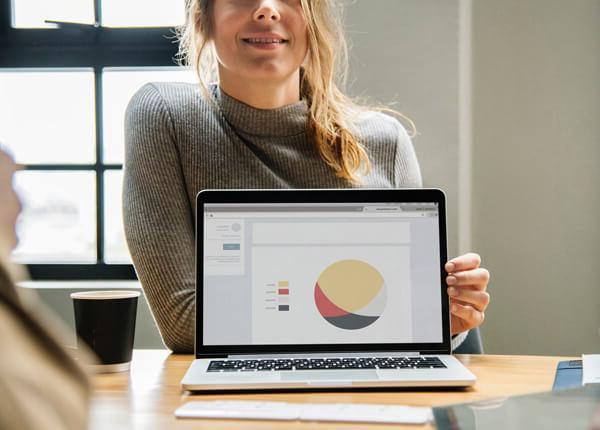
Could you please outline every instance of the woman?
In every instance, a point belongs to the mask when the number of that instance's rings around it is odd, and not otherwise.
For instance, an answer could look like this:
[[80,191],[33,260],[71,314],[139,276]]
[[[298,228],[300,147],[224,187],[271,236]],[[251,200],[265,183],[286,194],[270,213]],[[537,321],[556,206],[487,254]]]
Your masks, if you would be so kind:
[[49,332],[48,326],[52,321],[40,319],[40,309],[36,306],[36,315],[32,315],[21,305],[9,272],[8,256],[16,244],[15,223],[20,210],[20,204],[12,187],[12,177],[16,167],[10,157],[0,149],[0,339],[1,343],[0,366],[0,429],[81,429],[86,427],[90,389],[87,377],[81,368],[64,350],[55,336]]
[[[139,90],[130,103],[126,116],[126,151],[124,193],[125,230],[132,258],[165,344],[175,352],[192,352],[194,343],[194,220],[195,196],[200,190],[210,188],[275,188],[422,187],[420,170],[409,136],[397,120],[381,113],[369,111],[353,104],[336,86],[335,80],[341,73],[338,64],[344,60],[345,46],[335,0],[189,0],[187,24],[182,34],[181,46],[183,57],[197,69],[201,87],[187,84],[148,84]],[[452,329],[455,347],[464,339],[466,331],[481,324],[489,298],[486,289],[489,276],[475,253],[452,259],[447,265],[449,290],[452,300]],[[207,85],[211,78],[218,78],[218,85]]]

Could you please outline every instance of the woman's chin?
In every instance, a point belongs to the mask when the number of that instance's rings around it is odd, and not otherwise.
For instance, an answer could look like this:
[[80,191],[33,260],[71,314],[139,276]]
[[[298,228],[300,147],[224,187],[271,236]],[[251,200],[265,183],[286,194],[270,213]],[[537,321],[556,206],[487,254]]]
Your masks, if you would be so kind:
[[269,62],[265,62],[249,69],[244,75],[248,80],[255,81],[263,81],[266,83],[273,83],[284,82],[290,78],[295,73],[299,73],[299,66],[295,68],[287,67],[283,67],[277,63]]

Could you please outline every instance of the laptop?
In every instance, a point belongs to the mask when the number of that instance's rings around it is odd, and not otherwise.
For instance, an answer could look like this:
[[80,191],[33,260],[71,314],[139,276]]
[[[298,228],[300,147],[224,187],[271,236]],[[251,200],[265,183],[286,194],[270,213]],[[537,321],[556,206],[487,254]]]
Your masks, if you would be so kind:
[[446,258],[445,197],[440,189],[322,189],[318,190],[204,190],[197,195],[196,232],[196,303],[195,358],[181,382],[183,390],[203,390],[310,389],[323,388],[470,386],[477,378],[451,354],[450,316],[444,269]]

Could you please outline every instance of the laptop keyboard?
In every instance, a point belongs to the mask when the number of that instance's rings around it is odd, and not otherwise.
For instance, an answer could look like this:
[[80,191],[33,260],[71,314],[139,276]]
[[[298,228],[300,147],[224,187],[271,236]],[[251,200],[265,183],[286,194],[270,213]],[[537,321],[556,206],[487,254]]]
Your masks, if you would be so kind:
[[437,357],[399,357],[352,358],[326,358],[304,359],[264,359],[242,360],[215,360],[211,361],[207,370],[209,372],[285,371],[291,371],[331,369],[421,369],[446,368],[443,362]]

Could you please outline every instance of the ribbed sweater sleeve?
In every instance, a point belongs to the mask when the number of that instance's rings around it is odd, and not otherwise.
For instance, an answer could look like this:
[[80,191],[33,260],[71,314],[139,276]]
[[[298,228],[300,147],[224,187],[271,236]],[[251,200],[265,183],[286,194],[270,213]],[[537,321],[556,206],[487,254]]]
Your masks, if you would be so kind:
[[175,352],[193,352],[194,338],[195,266],[193,212],[188,199],[171,117],[156,88],[152,85],[145,85],[132,99],[126,113],[126,144],[123,198],[124,224],[128,245],[135,267],[163,340],[167,347]]

